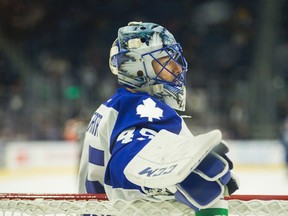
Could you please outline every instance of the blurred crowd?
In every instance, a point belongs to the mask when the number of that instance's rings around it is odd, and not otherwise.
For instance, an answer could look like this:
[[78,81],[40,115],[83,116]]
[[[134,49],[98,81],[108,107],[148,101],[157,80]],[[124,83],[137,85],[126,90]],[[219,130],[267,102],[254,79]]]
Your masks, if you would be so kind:
[[[72,135],[67,131],[71,122],[80,121],[84,126],[96,108],[114,92],[117,87],[117,78],[109,71],[108,58],[111,45],[117,35],[118,28],[133,20],[159,23],[171,31],[182,46],[189,65],[189,74],[187,75],[188,99],[186,114],[192,116],[187,123],[196,133],[216,128],[220,128],[228,139],[249,139],[254,138],[249,126],[250,122],[246,104],[249,93],[249,78],[252,70],[259,17],[259,9],[264,1],[254,0],[200,0],[188,1],[184,0],[172,1],[157,0],[153,1],[129,0],[112,0],[108,1],[92,0],[27,0],[0,0],[0,139],[41,140],[52,140],[71,139]],[[288,113],[287,91],[288,67],[288,0],[280,0],[277,41],[275,45],[275,69],[273,69],[273,83],[276,93],[275,121],[277,127]]]

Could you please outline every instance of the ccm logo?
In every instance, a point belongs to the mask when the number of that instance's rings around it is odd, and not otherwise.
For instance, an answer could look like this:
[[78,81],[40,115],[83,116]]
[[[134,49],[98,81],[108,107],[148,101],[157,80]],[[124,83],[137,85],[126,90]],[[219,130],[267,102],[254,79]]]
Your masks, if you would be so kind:
[[155,169],[150,168],[152,167],[148,167],[138,173],[140,175],[145,175],[149,177],[153,177],[163,175],[168,174],[173,171],[173,169],[177,167],[177,164],[176,164],[174,165],[173,165],[169,167],[166,167]]

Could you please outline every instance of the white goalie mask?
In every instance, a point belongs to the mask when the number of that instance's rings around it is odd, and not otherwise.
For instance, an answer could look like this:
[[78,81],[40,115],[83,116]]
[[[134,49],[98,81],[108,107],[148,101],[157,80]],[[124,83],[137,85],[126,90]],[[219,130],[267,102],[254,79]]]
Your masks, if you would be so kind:
[[[185,111],[186,95],[186,89],[185,85],[186,81],[187,63],[182,53],[182,49],[179,43],[177,43],[173,35],[168,30],[161,26],[153,23],[131,22],[127,26],[123,27],[118,30],[118,37],[114,42],[111,48],[109,62],[111,72],[118,76],[118,81],[120,85],[130,88],[136,91],[145,91],[159,99],[174,109]],[[182,71],[176,75],[166,67],[170,61],[174,61],[179,67],[180,65]],[[161,71],[169,72],[174,77],[172,81],[168,81],[160,78]],[[159,63],[162,68],[158,74],[155,73],[152,64],[153,60]],[[166,63],[161,63],[157,60],[163,57],[168,57]]]

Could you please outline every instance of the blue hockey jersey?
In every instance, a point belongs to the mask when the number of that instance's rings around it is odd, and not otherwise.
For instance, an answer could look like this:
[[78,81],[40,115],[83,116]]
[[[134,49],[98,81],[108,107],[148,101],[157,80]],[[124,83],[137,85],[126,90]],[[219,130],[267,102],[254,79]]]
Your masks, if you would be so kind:
[[144,92],[139,92],[133,93],[124,88],[119,88],[115,94],[95,111],[88,126],[85,137],[81,159],[79,175],[79,193],[106,193],[109,199],[123,199],[130,200],[138,198],[153,198],[162,197],[165,193],[162,189],[156,190],[150,190],[134,184],[127,179],[123,172],[126,166],[129,162],[160,130],[164,129],[179,135],[192,135],[182,118],[170,107],[161,101]]

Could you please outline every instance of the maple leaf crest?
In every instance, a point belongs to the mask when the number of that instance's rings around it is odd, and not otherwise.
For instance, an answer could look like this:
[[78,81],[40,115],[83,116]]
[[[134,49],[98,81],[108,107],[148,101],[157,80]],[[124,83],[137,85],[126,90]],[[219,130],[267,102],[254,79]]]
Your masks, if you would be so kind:
[[143,104],[137,106],[136,111],[137,111],[137,115],[140,115],[140,118],[148,117],[148,121],[152,122],[153,120],[153,118],[158,119],[160,119],[160,117],[163,117],[163,110],[157,107],[156,108],[156,104],[151,98],[147,98],[149,99],[143,100]]

